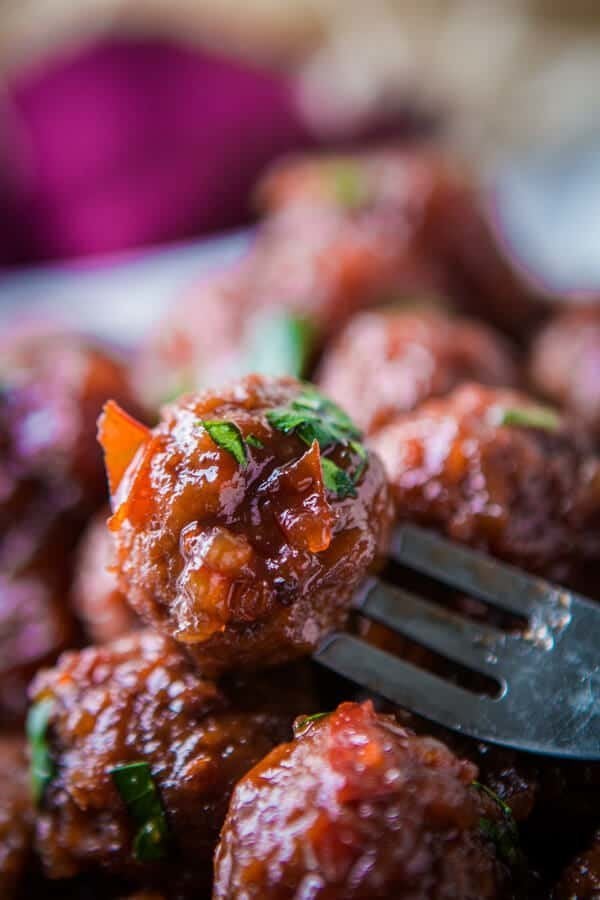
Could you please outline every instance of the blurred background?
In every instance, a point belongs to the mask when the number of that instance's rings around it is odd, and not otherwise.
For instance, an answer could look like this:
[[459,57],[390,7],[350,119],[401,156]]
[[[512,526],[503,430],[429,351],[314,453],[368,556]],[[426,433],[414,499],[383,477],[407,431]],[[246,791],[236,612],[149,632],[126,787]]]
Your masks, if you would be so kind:
[[[122,326],[132,328],[204,266],[238,253],[245,236],[214,242],[207,251],[202,238],[243,229],[255,218],[252,187],[270,161],[293,150],[364,145],[375,140],[431,135],[472,166],[485,185],[500,226],[525,266],[554,290],[568,293],[593,292],[600,283],[600,142],[596,139],[600,117],[600,10],[594,0],[376,0],[367,4],[350,0],[247,0],[168,0],[2,0],[0,12],[0,298],[3,308],[35,301],[65,304],[102,328],[107,311],[81,308],[111,295]],[[81,260],[94,261],[94,278],[81,277]],[[77,281],[73,281],[63,265],[77,260]],[[42,263],[61,263],[59,269],[30,269]]]

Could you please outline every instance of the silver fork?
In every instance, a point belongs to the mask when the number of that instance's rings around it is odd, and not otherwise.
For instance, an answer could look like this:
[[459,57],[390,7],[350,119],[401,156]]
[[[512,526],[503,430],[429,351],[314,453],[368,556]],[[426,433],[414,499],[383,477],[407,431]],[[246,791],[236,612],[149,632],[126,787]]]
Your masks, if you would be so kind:
[[526,626],[520,633],[509,633],[468,619],[422,597],[375,578],[368,579],[354,596],[354,608],[362,614],[449,660],[495,681],[498,688],[495,697],[476,693],[367,643],[349,633],[334,633],[328,637],[314,655],[318,662],[373,692],[421,716],[457,732],[481,740],[539,754],[600,761],[600,604],[416,527],[407,525],[396,529],[389,557],[398,563],[525,620]]

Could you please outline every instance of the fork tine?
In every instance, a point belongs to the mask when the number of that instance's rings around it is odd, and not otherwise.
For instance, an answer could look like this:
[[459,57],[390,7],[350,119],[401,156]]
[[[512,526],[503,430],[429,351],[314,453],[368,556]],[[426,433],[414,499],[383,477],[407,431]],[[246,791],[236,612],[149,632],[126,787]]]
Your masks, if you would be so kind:
[[451,542],[431,532],[412,525],[403,525],[394,531],[390,553],[392,559],[459,590],[481,599],[512,614],[530,619],[541,604],[557,598],[557,588],[539,578],[523,574],[520,570],[480,553]]
[[504,636],[500,631],[471,621],[409,592],[373,578],[367,580],[356,593],[353,599],[353,606],[362,614],[457,663],[471,668],[500,682],[503,687],[492,650]]
[[335,633],[327,638],[315,654],[315,659],[330,669],[398,705],[456,731],[477,735],[488,718],[486,707],[496,701],[477,695],[413,665],[346,633]]

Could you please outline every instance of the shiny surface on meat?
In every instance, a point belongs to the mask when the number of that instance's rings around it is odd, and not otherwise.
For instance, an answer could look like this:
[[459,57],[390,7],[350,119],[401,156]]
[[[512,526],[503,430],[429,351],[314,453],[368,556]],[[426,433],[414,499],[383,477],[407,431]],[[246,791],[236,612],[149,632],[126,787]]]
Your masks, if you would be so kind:
[[[285,433],[268,421],[268,414],[302,398],[305,389],[293,379],[271,379],[251,376],[221,391],[187,396],[164,410],[162,420],[134,458],[113,500],[114,516],[110,523],[115,535],[120,586],[142,618],[182,642],[205,670],[266,666],[309,653],[324,633],[344,623],[351,592],[384,547],[390,515],[388,494],[380,462],[372,455],[363,460],[355,444],[334,444],[321,451],[316,440],[309,445],[294,433]],[[216,442],[201,421],[222,422],[243,442],[245,459],[240,461]],[[325,459],[357,480],[344,497],[325,485],[322,464]],[[109,472],[113,447],[105,445]]]
[[239,783],[234,792],[215,861],[215,900],[266,898],[273,900],[307,897],[330,900],[360,898],[429,898],[433,900],[470,900],[507,896],[505,874],[490,843],[479,833],[479,821],[484,812],[481,797],[471,785],[477,771],[473,765],[454,756],[445,746],[430,738],[419,738],[399,726],[391,717],[377,716],[369,702],[360,705],[346,702],[329,715],[299,728],[295,741],[277,748]]
[[384,462],[396,504],[397,517],[438,529],[450,537],[561,583],[579,576],[585,564],[600,557],[600,464],[586,440],[571,423],[558,421],[552,428],[500,424],[505,411],[536,408],[536,402],[522,394],[469,384],[440,399],[429,400],[413,413],[400,416],[373,436],[370,443]]
[[[225,691],[201,676],[174,642],[155,633],[142,631],[111,644],[64,655],[55,669],[40,673],[32,686],[32,700],[53,702],[46,739],[56,771],[45,791],[36,826],[36,844],[47,873],[53,878],[73,876],[82,871],[101,869],[152,884],[164,878],[205,884],[217,835],[226,810],[228,797],[236,781],[270,749],[289,734],[292,719],[311,699],[292,675],[276,675],[287,688],[284,694],[269,680],[268,690],[253,682],[232,682]],[[113,767],[142,760],[149,764],[168,822],[169,844],[166,859],[154,863],[137,860],[132,849],[136,828],[110,774]]]
[[398,413],[410,411],[429,397],[443,395],[464,381],[473,381],[496,386],[510,386],[516,383],[516,369],[510,350],[500,337],[482,324],[467,319],[455,318],[432,309],[403,309],[393,307],[386,310],[367,312],[355,316],[328,347],[322,359],[317,379],[321,389],[348,410],[359,426],[369,431],[376,430]]

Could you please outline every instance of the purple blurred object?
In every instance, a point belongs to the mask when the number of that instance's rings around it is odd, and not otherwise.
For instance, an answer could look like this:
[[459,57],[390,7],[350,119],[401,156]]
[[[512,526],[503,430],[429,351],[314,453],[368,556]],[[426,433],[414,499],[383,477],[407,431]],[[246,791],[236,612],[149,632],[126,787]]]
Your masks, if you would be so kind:
[[243,63],[162,42],[113,41],[88,47],[45,63],[18,75],[8,86],[6,113],[2,121],[8,125],[8,141],[0,156],[0,264],[111,252],[232,227],[249,219],[248,195],[260,170],[275,157],[287,151],[312,145],[314,141],[296,109],[292,82],[286,76],[261,70]]

